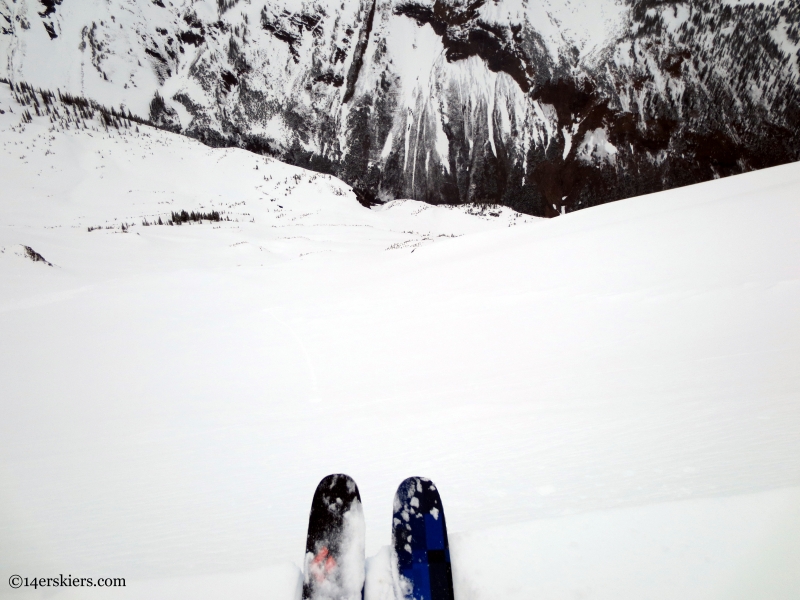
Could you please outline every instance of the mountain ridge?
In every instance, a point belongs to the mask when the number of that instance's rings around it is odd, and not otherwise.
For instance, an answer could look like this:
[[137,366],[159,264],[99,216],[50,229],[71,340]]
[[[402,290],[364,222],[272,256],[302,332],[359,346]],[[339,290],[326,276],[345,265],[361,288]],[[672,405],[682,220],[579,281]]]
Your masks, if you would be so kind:
[[517,1],[387,0],[280,2],[233,0],[136,3],[123,0],[64,3],[53,0],[0,0],[5,78],[82,96],[144,116],[156,125],[194,137],[212,146],[238,146],[342,178],[355,189],[364,205],[406,196],[432,203],[494,203],[539,216],[551,216],[597,204],[800,159],[800,7],[787,3],[651,0],[603,1],[582,12],[568,0]]

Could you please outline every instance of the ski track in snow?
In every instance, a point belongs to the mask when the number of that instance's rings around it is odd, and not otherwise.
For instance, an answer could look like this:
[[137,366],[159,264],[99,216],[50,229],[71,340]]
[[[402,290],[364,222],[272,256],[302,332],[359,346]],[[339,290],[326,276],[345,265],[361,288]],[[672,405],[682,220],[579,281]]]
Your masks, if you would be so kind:
[[[441,492],[451,534],[457,598],[796,598],[800,592],[800,239],[800,165],[796,164],[615,203],[544,221],[496,208],[477,210],[398,201],[368,211],[341,181],[236,150],[215,150],[161,131],[55,130],[44,117],[20,126],[21,109],[0,85],[0,277],[0,391],[0,564],[11,574],[127,577],[126,590],[91,590],[92,598],[295,598],[311,496],[323,475],[345,471],[361,489],[367,526],[368,600],[383,600],[393,494],[398,483],[411,474],[431,477]],[[222,213],[222,222],[143,226],[180,210]],[[85,590],[16,590],[0,587],[0,597],[86,598]],[[53,265],[31,261],[28,246]]]

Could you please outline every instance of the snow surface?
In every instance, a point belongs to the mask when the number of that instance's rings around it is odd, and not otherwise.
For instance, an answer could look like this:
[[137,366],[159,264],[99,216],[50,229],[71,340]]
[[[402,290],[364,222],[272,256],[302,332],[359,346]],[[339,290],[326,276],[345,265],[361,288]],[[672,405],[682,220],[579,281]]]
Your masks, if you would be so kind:
[[[366,210],[342,182],[244,152],[208,149],[191,140],[154,130],[54,129],[45,117],[20,125],[21,109],[0,85],[0,340],[0,562],[3,576],[126,577],[126,589],[13,590],[0,584],[2,598],[298,598],[310,498],[323,475],[345,471],[359,483],[366,519],[367,599],[385,599],[393,494],[405,476],[422,475],[435,480],[448,514],[457,600],[521,598],[798,598],[800,590],[800,165],[795,164],[601,206],[545,221],[498,209],[435,207],[405,200]],[[142,226],[177,211],[221,211],[224,221],[178,226]],[[29,259],[27,246],[54,265]]]

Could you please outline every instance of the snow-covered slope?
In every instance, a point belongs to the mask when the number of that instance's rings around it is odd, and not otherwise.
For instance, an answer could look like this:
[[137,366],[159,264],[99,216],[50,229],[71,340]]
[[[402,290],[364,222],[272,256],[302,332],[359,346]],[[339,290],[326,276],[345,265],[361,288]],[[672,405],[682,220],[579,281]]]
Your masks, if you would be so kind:
[[[135,248],[136,261],[150,254],[153,269],[196,266],[266,265],[319,252],[351,251],[360,244],[366,249],[414,248],[446,237],[537,220],[502,207],[434,207],[420,202],[396,200],[371,211],[360,205],[347,185],[329,175],[318,174],[237,149],[212,150],[196,141],[131,122],[120,128],[104,126],[100,113],[88,121],[77,116],[66,131],[43,115],[26,124],[26,107],[16,104],[8,86],[0,85],[0,120],[4,132],[2,156],[4,243],[26,240],[49,261],[70,272],[72,264],[116,274],[128,272],[129,251]],[[180,211],[207,215],[216,211],[218,220],[202,226],[217,233],[210,237],[191,227],[164,226]],[[63,121],[74,116],[69,106],[58,104]],[[110,259],[98,262],[84,258],[100,251]],[[41,225],[58,230],[56,234],[44,233]],[[165,244],[179,253],[163,250]],[[140,262],[130,268],[139,270]]]
[[615,0],[478,1],[442,0],[185,0],[142,2],[127,0],[0,0],[0,76],[12,81],[89,97],[107,106],[124,109],[215,146],[240,146],[318,171],[335,174],[353,186],[364,202],[411,197],[434,203],[490,202],[543,216],[800,159],[800,9],[795,2]]
[[[96,598],[295,598],[311,495],[319,479],[330,472],[349,472],[361,488],[367,526],[369,600],[381,599],[394,487],[409,474],[431,476],[441,491],[451,530],[458,600],[505,598],[794,598],[798,595],[800,475],[800,237],[800,166],[793,164],[539,221],[498,208],[472,215],[468,209],[399,201],[368,211],[342,182],[235,149],[212,149],[186,138],[134,124],[121,130],[75,117],[67,131],[46,116],[27,118],[6,87],[0,85],[0,332],[0,560],[4,576],[126,577],[126,589],[90,590]],[[0,596],[84,598],[87,590],[13,590],[2,585]],[[182,225],[146,225],[182,210],[221,217]]]

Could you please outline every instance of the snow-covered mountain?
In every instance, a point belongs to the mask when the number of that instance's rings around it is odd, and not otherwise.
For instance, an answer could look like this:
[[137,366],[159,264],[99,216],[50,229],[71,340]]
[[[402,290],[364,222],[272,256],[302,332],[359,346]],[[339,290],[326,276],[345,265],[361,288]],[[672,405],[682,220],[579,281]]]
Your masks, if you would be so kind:
[[355,188],[363,202],[409,197],[434,203],[493,202],[543,217],[625,197],[800,159],[800,4],[787,1],[706,0],[699,2],[648,0],[597,0],[587,4],[573,0],[173,0],[0,0],[0,78],[89,98],[107,106],[120,107],[215,146],[237,145],[340,177]]
[[[46,600],[300,600],[305,543],[312,493],[324,474],[351,473],[361,490],[366,524],[367,600],[394,600],[389,570],[392,503],[398,483],[411,474],[430,476],[438,485],[447,514],[457,599],[715,600],[800,598],[800,249],[800,162],[605,205],[548,220],[515,213],[507,207],[437,206],[397,199],[367,210],[342,181],[238,149],[209,148],[192,139],[102,114],[91,106],[0,86],[0,566],[0,598]],[[126,577],[127,588],[10,588],[8,577],[59,577]]]

